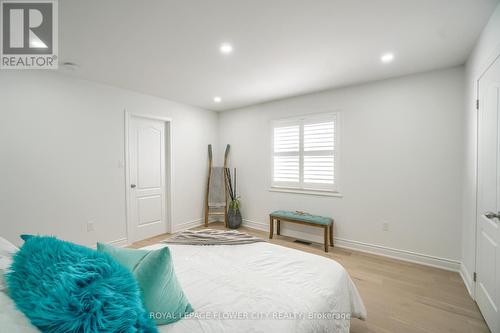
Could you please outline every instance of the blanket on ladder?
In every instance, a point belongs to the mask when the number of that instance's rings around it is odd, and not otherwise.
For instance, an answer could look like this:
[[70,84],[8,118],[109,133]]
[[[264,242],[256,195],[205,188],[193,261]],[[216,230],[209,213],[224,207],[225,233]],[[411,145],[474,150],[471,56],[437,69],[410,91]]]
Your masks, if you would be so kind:
[[263,239],[241,232],[234,230],[226,230],[205,229],[201,230],[187,230],[176,234],[163,242],[169,244],[199,245],[233,245],[248,244],[258,242],[264,242]]

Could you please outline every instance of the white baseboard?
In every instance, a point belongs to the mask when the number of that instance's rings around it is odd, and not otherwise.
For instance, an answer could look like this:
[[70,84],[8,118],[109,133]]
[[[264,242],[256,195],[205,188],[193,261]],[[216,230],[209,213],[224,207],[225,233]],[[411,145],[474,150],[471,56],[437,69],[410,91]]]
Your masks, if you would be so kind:
[[459,261],[455,260],[428,255],[415,252],[366,243],[334,237],[335,245],[340,247],[378,255],[396,259],[419,264],[438,268],[456,272],[459,272],[461,263]]
[[[392,248],[384,246],[366,243],[358,241],[334,237],[335,246],[342,248],[378,255],[400,260],[457,272],[460,272],[461,265],[460,261],[423,254],[410,251]],[[323,236],[318,234],[314,234],[288,229],[282,234],[290,237],[309,240],[319,243],[323,243]],[[245,219],[243,221],[243,225],[258,230],[269,231],[269,224]]]
[[124,238],[122,238],[108,242],[108,244],[112,245],[116,247],[124,247],[128,245],[128,240],[125,236]]
[[172,226],[172,233],[174,233],[182,231],[195,227],[199,226],[203,224],[203,218],[200,218],[198,219],[178,224]]
[[[173,228],[172,233],[174,233],[189,229],[203,224],[203,218],[199,218],[199,219],[194,220],[175,225],[171,228]],[[107,242],[107,243],[116,247],[124,247],[130,244],[127,238],[125,237],[123,238],[122,238]]]
[[242,224],[242,225],[247,227],[253,229],[264,231],[269,231],[269,224],[267,224],[260,222],[252,221],[254,220],[243,219]]
[[467,289],[467,290],[472,298],[475,299],[475,293],[473,277],[472,276],[465,265],[461,262],[460,269],[460,275]]

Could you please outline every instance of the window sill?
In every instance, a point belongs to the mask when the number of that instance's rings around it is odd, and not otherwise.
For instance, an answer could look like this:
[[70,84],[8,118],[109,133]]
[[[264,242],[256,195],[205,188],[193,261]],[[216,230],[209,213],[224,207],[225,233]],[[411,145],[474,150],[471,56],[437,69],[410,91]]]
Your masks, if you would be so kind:
[[284,188],[272,187],[268,189],[270,190],[268,191],[273,192],[290,193],[297,194],[312,195],[317,196],[338,197],[342,198],[343,196],[342,194],[338,192],[326,191],[306,190],[289,188]]

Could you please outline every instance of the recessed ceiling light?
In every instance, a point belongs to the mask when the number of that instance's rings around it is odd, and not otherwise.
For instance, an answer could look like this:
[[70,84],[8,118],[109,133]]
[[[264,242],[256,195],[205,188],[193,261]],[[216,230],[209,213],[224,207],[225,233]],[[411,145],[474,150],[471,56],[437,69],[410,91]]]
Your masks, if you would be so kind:
[[228,54],[232,53],[233,49],[232,45],[228,43],[222,43],[220,47],[220,52],[223,54]]
[[392,53],[386,53],[381,56],[381,61],[384,63],[389,63],[393,61],[394,59],[394,54]]
[[222,101],[221,97],[216,96],[216,97],[213,98],[213,101],[216,103],[220,103]]

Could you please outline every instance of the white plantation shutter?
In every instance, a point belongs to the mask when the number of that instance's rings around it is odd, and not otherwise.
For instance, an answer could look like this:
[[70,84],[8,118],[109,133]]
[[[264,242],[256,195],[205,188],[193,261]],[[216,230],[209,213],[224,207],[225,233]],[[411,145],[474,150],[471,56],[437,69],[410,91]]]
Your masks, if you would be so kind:
[[303,182],[305,187],[330,189],[333,186],[334,182],[335,129],[335,122],[333,119],[328,121],[314,122],[304,124],[304,177]]
[[298,124],[286,124],[273,128],[273,135],[274,139],[273,148],[274,155],[273,176],[273,183],[280,183],[283,185],[299,185],[300,179],[300,158],[299,154],[300,150],[300,125]]
[[337,114],[324,115],[307,117],[291,120],[278,121],[273,124],[273,165],[272,186],[309,190],[336,191],[336,161],[338,156],[337,145]]

